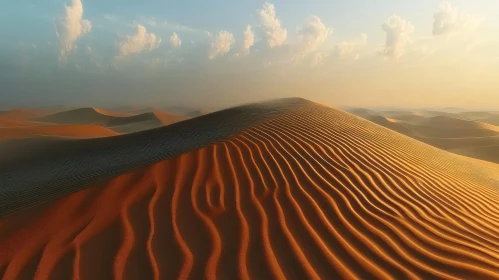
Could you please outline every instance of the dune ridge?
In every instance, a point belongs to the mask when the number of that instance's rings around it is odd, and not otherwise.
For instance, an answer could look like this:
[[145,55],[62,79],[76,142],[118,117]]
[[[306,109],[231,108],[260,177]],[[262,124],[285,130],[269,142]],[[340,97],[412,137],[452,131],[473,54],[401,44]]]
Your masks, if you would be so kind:
[[224,110],[211,114],[162,127],[130,134],[115,136],[111,138],[102,138],[59,141],[48,141],[40,144],[28,154],[17,154],[0,157],[0,212],[1,216],[50,200],[81,189],[90,182],[110,178],[134,169],[185,153],[191,150],[234,135],[253,124],[294,109],[303,105],[301,100],[288,100],[244,105]]
[[[48,203],[0,219],[0,275],[5,279],[36,279],[59,278],[96,279],[424,279],[499,279],[499,167],[447,153],[346,113],[303,100],[292,99],[268,104],[260,112],[254,107],[222,112],[223,117],[244,125],[228,137],[216,137],[216,142],[169,159],[146,166],[136,166],[135,170]],[[218,112],[178,124],[176,130],[187,124],[199,125],[202,118],[212,118],[211,128],[216,123]],[[165,127],[149,132],[148,136],[161,135]],[[253,115],[258,121],[243,121]]]

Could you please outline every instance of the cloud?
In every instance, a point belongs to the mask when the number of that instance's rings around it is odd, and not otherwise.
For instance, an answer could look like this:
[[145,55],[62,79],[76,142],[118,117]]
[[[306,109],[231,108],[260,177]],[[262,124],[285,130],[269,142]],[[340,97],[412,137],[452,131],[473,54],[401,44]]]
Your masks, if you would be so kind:
[[461,32],[462,31],[469,30],[477,27],[478,25],[477,19],[461,11],[458,7],[454,7],[450,2],[444,2],[439,5],[439,10],[434,14],[433,31],[433,36],[447,35]]
[[328,36],[332,34],[333,30],[332,28],[326,28],[318,16],[310,16],[307,20],[306,24],[303,26],[298,28],[297,34],[300,41],[302,48],[303,53],[308,53],[316,50],[318,46],[322,44],[328,37]]
[[83,19],[83,6],[80,0],[73,0],[70,6],[65,5],[65,14],[63,18],[59,20],[56,24],[56,34],[59,38],[60,48],[60,56],[65,57],[68,53],[72,52],[75,47],[75,43],[79,38],[87,33],[91,30],[92,26],[90,21],[86,19]]
[[232,46],[235,42],[235,40],[233,34],[229,32],[225,31],[221,31],[215,39],[211,44],[211,47],[209,51],[209,59],[213,59],[219,56],[221,56],[229,52]]
[[244,32],[244,36],[243,49],[246,53],[248,53],[253,45],[255,41],[255,36],[253,31],[250,25],[248,25],[245,30]]
[[177,47],[179,47],[180,46],[182,41],[181,40],[178,36],[177,33],[174,32],[170,38],[170,42],[172,46]]
[[137,25],[137,30],[135,34],[131,36],[127,36],[125,40],[119,44],[119,57],[125,57],[130,55],[139,53],[147,51],[151,51],[159,47],[160,43],[161,43],[161,39],[153,33],[148,33],[145,27],[141,24]]
[[265,2],[262,9],[257,11],[260,18],[260,25],[263,32],[263,36],[264,36],[267,42],[268,46],[272,48],[280,46],[284,43],[287,37],[287,30],[281,27],[280,20],[276,16],[275,10],[275,6],[271,3]]
[[386,33],[386,37],[385,44],[382,50],[379,51],[379,54],[385,56],[395,58],[399,58],[404,54],[405,50],[405,46],[411,41],[410,37],[414,30],[414,26],[408,21],[396,15],[392,15],[382,26],[382,28]]
[[336,45],[334,50],[334,54],[341,59],[345,59],[350,57],[354,58],[359,54],[355,54],[355,53],[358,49],[367,45],[367,36],[364,32],[363,34],[361,34],[356,38],[352,40],[348,41],[343,41]]

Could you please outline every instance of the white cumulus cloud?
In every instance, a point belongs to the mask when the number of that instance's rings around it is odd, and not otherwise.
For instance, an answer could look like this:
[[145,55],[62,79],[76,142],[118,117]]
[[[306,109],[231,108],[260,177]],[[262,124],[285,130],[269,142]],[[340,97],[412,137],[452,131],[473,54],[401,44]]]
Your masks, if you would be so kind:
[[119,46],[119,57],[125,57],[130,55],[139,53],[147,51],[151,51],[159,47],[161,42],[161,38],[156,35],[156,34],[148,32],[144,26],[139,24],[137,25],[137,29],[135,34],[131,36],[127,36],[126,39],[121,42]]
[[221,31],[213,41],[212,41],[210,50],[209,51],[209,56],[208,54],[209,59],[213,59],[219,56],[221,56],[229,52],[235,41],[233,34],[227,31]]
[[255,36],[253,31],[250,25],[248,25],[245,30],[244,32],[244,36],[243,49],[245,52],[249,52],[251,47],[254,45],[255,40]]
[[467,14],[462,11],[457,7],[453,6],[450,2],[444,2],[439,5],[439,10],[434,14],[433,31],[433,36],[447,35],[460,32],[465,30],[469,30],[475,28],[478,24],[477,20],[473,17]]
[[351,57],[355,58],[357,54],[354,53],[360,48],[366,46],[367,42],[367,35],[364,33],[350,41],[343,41],[336,45],[334,51],[335,55],[341,59],[343,59]]
[[83,19],[83,6],[81,0],[73,0],[70,6],[65,6],[65,12],[64,17],[59,20],[56,24],[56,33],[59,38],[60,48],[60,56],[64,57],[74,49],[75,43],[79,38],[87,33],[91,30],[92,26],[90,21],[86,19]]
[[298,29],[297,34],[301,42],[301,46],[303,47],[303,52],[306,53],[311,52],[316,50],[318,46],[322,44],[328,37],[328,36],[332,34],[333,30],[331,28],[327,28],[322,22],[319,17],[315,16],[310,16],[307,21],[305,25],[299,28]]
[[170,41],[171,45],[175,47],[179,47],[180,46],[182,42],[178,35],[174,32],[170,38]]
[[280,46],[284,43],[287,37],[287,30],[281,26],[280,20],[276,16],[275,7],[272,3],[265,2],[262,9],[257,11],[260,19],[260,25],[262,29],[265,38],[267,42],[268,46],[272,48]]
[[398,58],[402,56],[405,51],[405,47],[411,40],[410,36],[414,31],[414,26],[408,21],[396,15],[392,15],[382,26],[382,29],[385,31],[386,35],[385,45],[383,47],[379,52],[381,55],[389,57]]

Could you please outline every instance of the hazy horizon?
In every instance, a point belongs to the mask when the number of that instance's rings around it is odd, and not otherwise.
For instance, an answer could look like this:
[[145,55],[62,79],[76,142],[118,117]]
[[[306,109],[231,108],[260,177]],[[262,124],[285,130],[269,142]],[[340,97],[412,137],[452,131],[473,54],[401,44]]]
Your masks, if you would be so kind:
[[474,109],[493,109],[499,104],[499,2],[486,0],[472,1],[366,1],[306,1],[294,3],[283,1],[187,1],[180,3],[141,3],[122,1],[119,5],[92,0],[51,0],[43,4],[33,1],[0,1],[0,85],[0,107],[17,107],[59,105],[80,106],[191,106],[201,108],[222,108],[248,102],[298,96],[335,107],[347,106],[369,108],[384,107],[436,108],[455,107]]

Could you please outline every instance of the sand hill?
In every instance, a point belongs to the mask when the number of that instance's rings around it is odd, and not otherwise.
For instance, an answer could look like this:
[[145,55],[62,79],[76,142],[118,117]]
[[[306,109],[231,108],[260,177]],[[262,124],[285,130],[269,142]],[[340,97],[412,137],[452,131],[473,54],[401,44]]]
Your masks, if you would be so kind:
[[[58,144],[59,150],[42,151],[27,158],[20,158],[0,166],[0,191],[0,276],[10,279],[261,279],[499,279],[499,167],[440,150],[344,112],[299,99],[285,99],[259,104],[252,104],[221,111],[161,128],[105,139],[78,140]],[[52,201],[70,188],[73,193]],[[14,208],[18,213],[8,214]]]
[[357,114],[359,109],[350,112],[375,123],[418,140],[442,149],[455,153],[480,159],[499,163],[499,127],[492,125],[494,117],[489,117],[483,120],[472,120],[472,117],[487,116],[493,113],[483,112],[465,112],[458,114],[447,114],[436,116],[426,116],[416,111],[402,111],[372,112],[368,114]]
[[4,118],[20,120],[27,120],[36,118],[44,116],[53,113],[54,109],[34,109],[30,110],[26,109],[14,109],[0,113],[0,119]]
[[39,121],[58,124],[88,124],[105,126],[121,133],[127,133],[150,129],[158,127],[185,119],[185,117],[167,114],[160,112],[149,112],[135,115],[130,113],[119,113],[107,111],[102,109],[90,108],[81,108],[49,115],[38,119]]
[[106,125],[111,122],[128,118],[122,116],[116,115],[100,109],[92,108],[78,108],[80,109],[75,109],[48,115],[38,119],[39,121],[52,123],[63,124],[85,124]]
[[493,125],[499,126],[499,115],[495,115],[495,116],[488,117],[480,120],[482,122],[487,123]]
[[104,127],[93,125],[39,125],[35,126],[27,126],[4,128],[0,127],[0,140],[23,138],[37,136],[48,136],[71,137],[83,138],[102,137],[118,135],[118,133],[114,131]]

